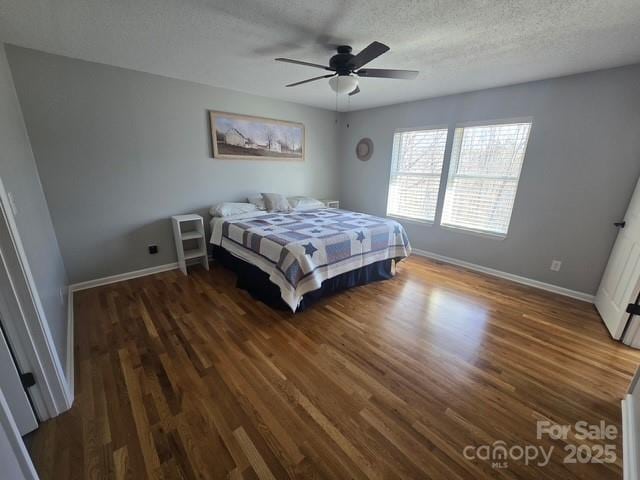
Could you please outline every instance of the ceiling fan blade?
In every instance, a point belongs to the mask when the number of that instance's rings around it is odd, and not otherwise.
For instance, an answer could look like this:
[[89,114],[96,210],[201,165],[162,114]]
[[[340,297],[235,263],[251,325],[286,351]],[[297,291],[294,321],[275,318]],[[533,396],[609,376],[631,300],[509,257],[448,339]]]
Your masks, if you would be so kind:
[[275,58],[276,61],[289,63],[307,66],[324,69],[325,70],[334,71],[334,69],[330,68],[330,67],[318,64],[307,62],[290,59],[284,58]]
[[379,78],[406,79],[408,80],[415,79],[419,73],[419,71],[409,70],[380,69],[372,69],[368,68],[355,72],[357,75],[362,77]]
[[349,64],[354,70],[360,68],[371,61],[389,50],[391,48],[386,45],[376,41],[374,41],[350,60]]
[[355,86],[357,87],[347,95],[351,96],[354,95],[360,92],[359,86]]
[[312,78],[302,81],[301,81],[286,85],[286,87],[291,87],[307,83],[326,78],[329,78],[335,76],[335,74],[327,74],[329,75],[325,75]]

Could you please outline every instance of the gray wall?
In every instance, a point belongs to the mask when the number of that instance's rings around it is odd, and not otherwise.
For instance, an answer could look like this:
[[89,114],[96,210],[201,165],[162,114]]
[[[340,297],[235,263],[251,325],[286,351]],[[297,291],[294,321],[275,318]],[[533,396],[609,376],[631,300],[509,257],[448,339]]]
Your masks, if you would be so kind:
[[[63,262],[29,141],[5,54],[4,46],[0,44],[0,176],[7,191],[13,194],[17,210],[15,219],[23,245],[60,361],[62,366],[66,369],[66,352],[67,320],[66,291],[67,279]],[[61,301],[60,294],[61,288],[65,295]]]
[[[533,125],[508,236],[504,241],[404,221],[413,247],[587,293],[595,293],[616,234],[611,222],[622,218],[640,171],[640,65],[530,83],[355,112],[343,117],[341,129],[341,201],[345,208],[385,215],[393,133],[395,129],[402,128],[449,125],[452,129],[457,122],[483,121],[533,116]],[[369,162],[359,162],[355,156],[356,141],[365,136],[374,139],[374,155]],[[563,261],[561,272],[552,272],[548,268],[553,258]]]
[[[394,129],[524,117],[532,116],[534,122],[508,237],[502,241],[405,221],[414,247],[584,292],[594,294],[616,234],[610,223],[622,217],[640,171],[640,65],[356,112],[341,117],[351,125],[336,131],[332,112],[10,46],[8,55],[43,185],[70,280],[77,282],[175,261],[169,215],[193,211],[204,214],[213,202],[240,198],[245,194],[266,190],[331,197],[339,193],[344,207],[384,215]],[[208,109],[245,113],[303,122],[307,128],[307,158],[304,163],[212,160],[206,114]],[[369,135],[375,142],[374,158],[365,163],[357,161],[353,152],[358,138]],[[550,272],[549,265],[554,257],[563,261],[561,272]],[[145,247],[153,242],[161,246],[159,255],[149,256]]]
[[[196,211],[204,215],[212,203],[225,200],[236,200],[247,194],[263,191],[330,197],[338,194],[337,132],[334,113],[327,111],[211,87],[10,46],[8,56],[38,167],[69,277],[72,283],[168,263],[176,260],[169,216]],[[208,109],[263,116],[301,122],[306,126],[306,158],[305,162],[215,160],[211,158],[207,113]],[[152,256],[147,253],[148,244],[158,244],[160,253]]]

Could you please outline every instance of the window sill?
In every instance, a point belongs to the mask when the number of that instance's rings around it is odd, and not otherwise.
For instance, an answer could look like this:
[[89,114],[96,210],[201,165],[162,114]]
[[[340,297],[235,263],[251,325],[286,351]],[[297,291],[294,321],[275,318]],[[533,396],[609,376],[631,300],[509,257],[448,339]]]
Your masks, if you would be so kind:
[[454,232],[466,234],[474,236],[496,240],[501,241],[507,238],[506,233],[505,235],[464,228],[441,224],[441,229],[448,230]]
[[386,217],[401,222],[415,223],[416,224],[426,226],[433,226],[435,222],[428,220],[423,220],[406,217],[395,215],[393,215],[387,214]]

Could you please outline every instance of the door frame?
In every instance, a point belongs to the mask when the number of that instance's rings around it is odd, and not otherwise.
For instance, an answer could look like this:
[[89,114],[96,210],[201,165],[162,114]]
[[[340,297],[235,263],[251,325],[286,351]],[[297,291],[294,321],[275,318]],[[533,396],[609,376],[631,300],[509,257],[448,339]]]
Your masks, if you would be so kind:
[[13,349],[18,367],[23,372],[31,372],[35,376],[36,384],[28,389],[36,414],[40,421],[56,416],[70,408],[73,402],[73,395],[62,368],[61,362],[56,353],[52,337],[12,212],[8,194],[0,177],[0,285],[7,294],[0,297],[0,308],[6,318],[12,318],[17,321],[4,323],[7,339]]

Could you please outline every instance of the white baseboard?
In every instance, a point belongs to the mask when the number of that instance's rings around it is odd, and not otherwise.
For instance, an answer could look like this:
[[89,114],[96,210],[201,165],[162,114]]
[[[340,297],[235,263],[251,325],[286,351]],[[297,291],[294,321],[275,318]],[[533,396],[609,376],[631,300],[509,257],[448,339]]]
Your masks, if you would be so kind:
[[518,283],[558,294],[591,303],[594,303],[594,295],[569,289],[551,284],[494,269],[473,263],[460,260],[419,249],[413,248],[412,252],[417,255],[466,268],[472,270]]
[[67,321],[67,342],[66,361],[67,393],[70,403],[73,403],[75,395],[75,383],[74,342],[74,315],[73,292],[72,288],[67,288],[67,306],[68,310]]
[[131,279],[168,271],[179,268],[177,262],[171,263],[148,268],[105,277],[87,281],[76,283],[69,286],[69,290],[73,292],[110,284]]

